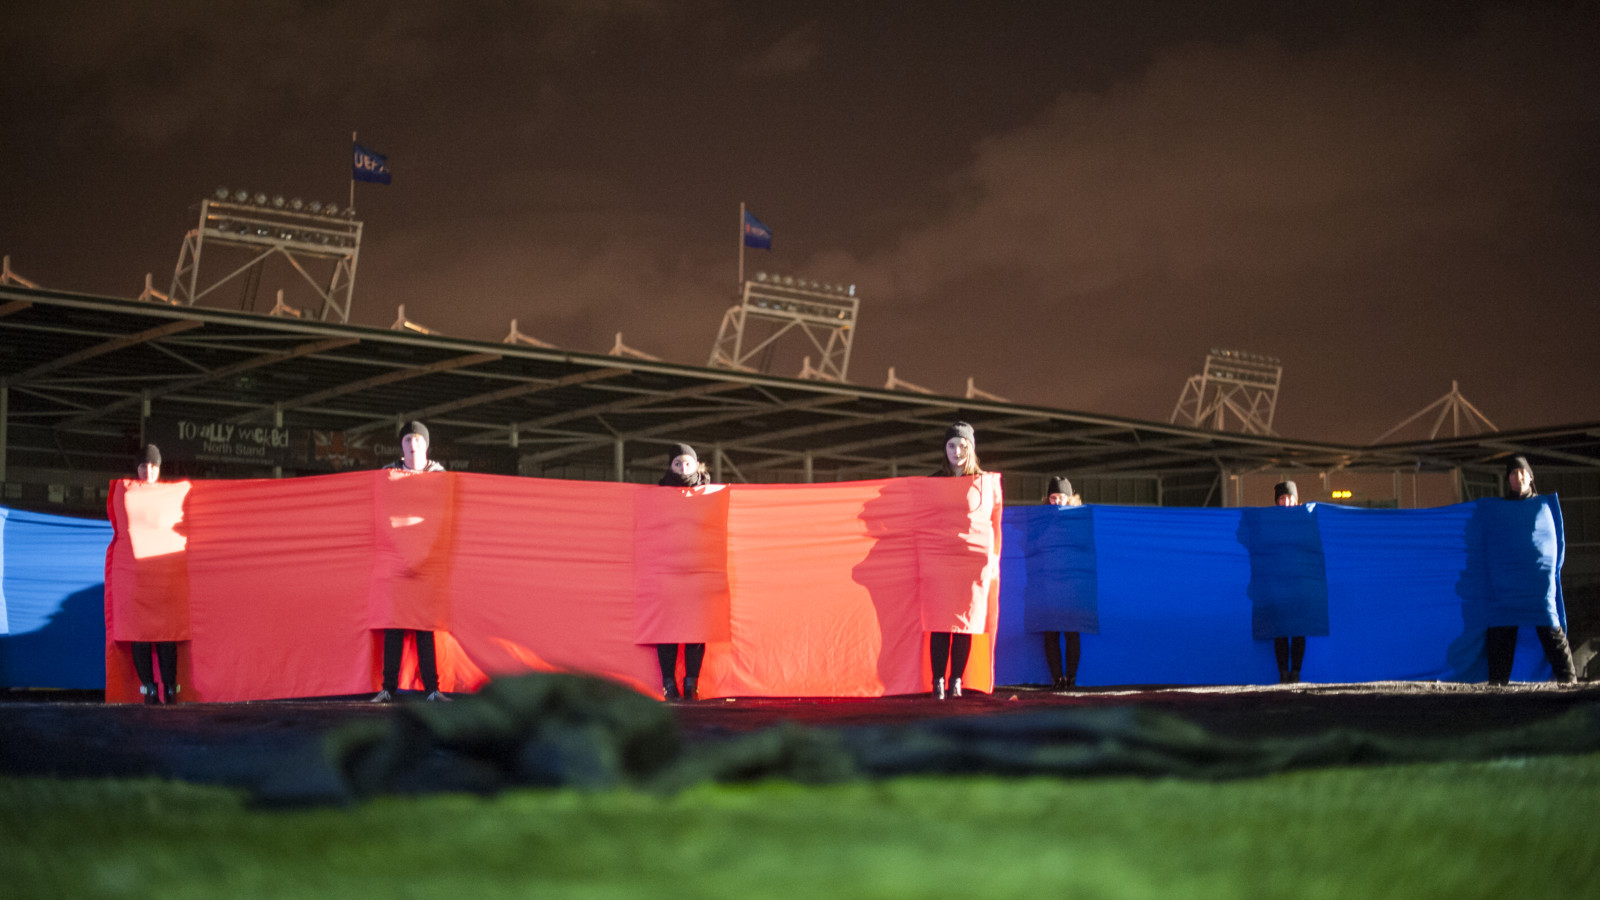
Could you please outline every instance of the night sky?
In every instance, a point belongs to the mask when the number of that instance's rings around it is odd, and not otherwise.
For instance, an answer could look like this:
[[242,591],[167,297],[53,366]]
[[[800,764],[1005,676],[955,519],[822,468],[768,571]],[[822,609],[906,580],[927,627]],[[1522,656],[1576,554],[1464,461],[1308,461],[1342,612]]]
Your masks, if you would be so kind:
[[[741,200],[775,232],[774,251],[747,251],[746,268],[856,284],[864,302],[850,380],[881,387],[887,371],[942,393],[961,394],[967,381],[1015,401],[1164,421],[1211,346],[1277,355],[1285,366],[1276,430],[1293,438],[1365,443],[1461,383],[1461,391],[1504,430],[1600,419],[1600,8],[1594,3],[695,2],[684,0],[549,3],[51,3],[10,3],[0,31],[0,248],[19,273],[46,287],[131,298],[149,271],[164,290],[200,200],[221,185],[346,204],[351,132],[390,160],[392,186],[358,185],[356,205],[366,224],[352,322],[385,327],[403,302],[410,318],[449,335],[498,341],[514,316],[523,331],[569,349],[602,353],[620,330],[627,344],[674,362],[703,365],[736,286]],[[287,275],[268,270],[261,309]],[[223,290],[214,305],[238,309],[240,292]]]

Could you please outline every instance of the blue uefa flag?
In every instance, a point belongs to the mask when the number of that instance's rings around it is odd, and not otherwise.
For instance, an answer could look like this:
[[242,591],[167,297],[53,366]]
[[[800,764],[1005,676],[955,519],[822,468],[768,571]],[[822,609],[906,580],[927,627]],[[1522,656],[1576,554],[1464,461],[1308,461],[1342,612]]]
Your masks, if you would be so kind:
[[359,181],[387,184],[392,183],[386,156],[374,152],[357,143],[354,147],[352,179]]
[[772,246],[772,231],[746,210],[744,214],[743,229],[744,245],[753,248],[770,250]]

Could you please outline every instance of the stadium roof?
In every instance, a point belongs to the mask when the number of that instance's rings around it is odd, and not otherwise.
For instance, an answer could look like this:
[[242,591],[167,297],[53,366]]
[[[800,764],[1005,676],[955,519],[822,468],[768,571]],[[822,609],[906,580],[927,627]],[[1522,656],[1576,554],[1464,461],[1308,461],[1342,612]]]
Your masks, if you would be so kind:
[[1440,470],[1496,464],[1511,453],[1525,454],[1538,466],[1600,468],[1600,422],[1367,447],[1210,431],[1163,423],[986,400],[933,395],[552,349],[11,286],[0,286],[0,382],[6,387],[3,438],[12,464],[92,469],[122,468],[141,431],[142,416],[184,417],[237,424],[283,424],[289,428],[392,435],[397,423],[416,417],[430,425],[436,442],[514,449],[522,472],[614,471],[619,445],[628,465],[663,469],[669,441],[720,450],[725,481],[795,481],[809,468],[819,481],[923,473],[935,466],[944,427],[958,417],[977,426],[984,466],[1014,474],[1213,476],[1269,470]]

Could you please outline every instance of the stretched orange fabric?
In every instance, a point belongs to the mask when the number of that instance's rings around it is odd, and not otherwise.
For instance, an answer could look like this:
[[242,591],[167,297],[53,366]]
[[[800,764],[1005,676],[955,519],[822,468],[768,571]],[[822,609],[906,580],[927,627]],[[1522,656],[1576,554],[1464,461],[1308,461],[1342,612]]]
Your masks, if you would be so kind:
[[450,587],[455,595],[453,635],[475,670],[463,673],[459,660],[447,660],[440,645],[441,685],[473,689],[490,676],[531,671],[574,671],[609,677],[648,693],[660,690],[654,651],[635,643],[634,558],[634,494],[651,489],[637,485],[484,475],[459,475],[456,560]]
[[728,557],[732,598],[732,643],[727,649],[710,645],[700,684],[701,696],[875,696],[923,691],[924,636],[918,611],[915,537],[913,529],[916,478],[835,484],[735,486],[730,500]]
[[729,641],[728,534],[729,491],[724,484],[692,488],[657,487],[635,491],[634,572],[637,612],[635,638],[640,645],[721,642]]
[[374,488],[372,525],[374,534],[373,568],[368,596],[369,625],[375,629],[449,630],[452,598],[449,585],[453,555],[456,476],[445,472],[407,472],[396,468],[370,473]]
[[376,690],[381,662],[379,634],[370,629],[367,602],[374,553],[373,472],[356,472],[300,479],[195,482],[187,501],[192,631],[189,656],[193,672],[182,693],[190,700],[233,701],[362,693]]
[[[652,693],[657,676],[654,652],[639,643],[641,617],[658,613],[663,598],[645,596],[635,560],[667,552],[655,527],[638,527],[639,511],[655,518],[670,490],[648,486],[448,473],[452,496],[410,497],[450,521],[447,560],[435,559],[443,531],[410,547],[380,546],[375,516],[428,514],[378,492],[393,486],[384,473],[359,472],[299,479],[197,482],[170,506],[186,522],[191,638],[185,699],[221,701],[366,693],[376,689],[380,650],[369,606],[379,552],[442,566],[430,582],[444,596],[426,601],[448,612],[448,630],[436,629],[442,688],[470,691],[497,674],[535,670],[592,672]],[[709,640],[701,696],[873,696],[927,689],[923,588],[940,598],[974,595],[982,581],[960,566],[963,587],[946,590],[921,578],[918,566],[961,544],[969,556],[974,540],[933,534],[927,505],[948,502],[935,478],[826,485],[733,486],[695,498],[697,522],[716,522],[715,503],[726,503],[727,637]],[[975,641],[966,684],[976,691],[992,687],[991,608]],[[981,534],[988,507],[971,508],[962,492],[963,534]],[[714,560],[720,552],[700,533],[689,540],[687,559]],[[108,676],[107,699],[132,701],[138,693]],[[410,654],[402,670],[403,686],[417,686]],[[123,574],[111,569],[107,593],[114,593]],[[712,590],[718,579],[701,569]]]

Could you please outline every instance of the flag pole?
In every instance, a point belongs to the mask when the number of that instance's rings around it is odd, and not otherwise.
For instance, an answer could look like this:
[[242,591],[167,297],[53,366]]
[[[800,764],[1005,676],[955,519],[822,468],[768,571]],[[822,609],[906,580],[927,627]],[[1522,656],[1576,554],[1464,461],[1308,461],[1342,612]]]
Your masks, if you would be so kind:
[[744,234],[746,210],[745,202],[741,202],[740,206],[739,229],[739,266],[738,289],[742,293],[744,281],[744,253],[745,243]]
[[[354,168],[352,165],[351,172],[348,208],[353,208],[354,204],[355,178],[354,177]],[[357,142],[357,133],[354,129],[352,132],[352,144],[351,153],[354,154],[354,147]]]

